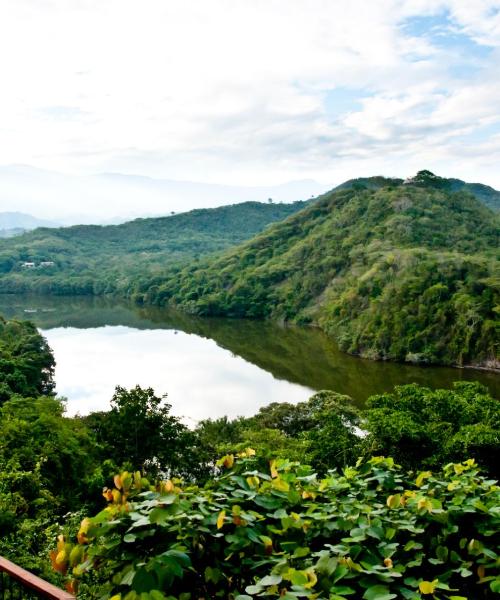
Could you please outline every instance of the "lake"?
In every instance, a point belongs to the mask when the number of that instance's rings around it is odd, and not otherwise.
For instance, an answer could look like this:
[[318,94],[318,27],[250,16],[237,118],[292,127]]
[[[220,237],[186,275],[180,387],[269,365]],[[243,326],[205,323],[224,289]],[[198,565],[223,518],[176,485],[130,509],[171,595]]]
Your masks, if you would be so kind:
[[36,324],[47,339],[55,354],[57,394],[67,398],[67,408],[70,415],[108,409],[115,386],[130,387],[137,385],[154,388],[158,395],[167,394],[173,412],[189,424],[208,417],[251,415],[268,403],[285,401],[293,403],[306,400],[317,390],[330,389],[351,396],[360,407],[369,395],[390,390],[396,385],[414,382],[432,387],[451,387],[453,380],[477,380],[486,385],[496,397],[500,397],[500,375],[482,371],[436,367],[420,367],[394,363],[374,362],[350,356],[339,351],[333,341],[316,329],[253,321],[193,317],[166,309],[139,307],[114,300],[95,298],[72,298],[28,296],[0,296],[0,313],[6,317],[28,319]]

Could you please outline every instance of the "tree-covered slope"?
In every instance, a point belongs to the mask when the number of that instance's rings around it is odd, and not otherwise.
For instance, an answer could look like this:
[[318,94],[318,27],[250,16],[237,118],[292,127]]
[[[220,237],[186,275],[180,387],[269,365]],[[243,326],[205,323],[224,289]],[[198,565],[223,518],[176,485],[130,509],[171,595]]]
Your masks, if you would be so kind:
[[496,212],[500,211],[500,192],[489,186],[478,183],[469,183],[459,179],[453,178],[444,178],[437,176],[428,170],[418,171],[417,175],[406,182],[404,180],[396,178],[388,178],[380,176],[355,178],[347,181],[336,187],[334,191],[339,191],[343,189],[356,189],[365,188],[374,190],[389,186],[397,186],[409,183],[416,185],[430,186],[449,191],[465,191],[469,192],[484,204]]
[[166,281],[147,290],[147,301],[171,303],[197,314],[279,319],[317,324],[337,339],[342,350],[372,358],[434,363],[498,365],[498,274],[499,220],[495,215],[468,192],[455,192],[417,182],[372,190],[355,188],[325,194],[315,203],[221,257],[202,266],[192,266],[169,277]]
[[10,398],[17,395],[34,396],[51,393],[54,387],[53,377],[55,364],[52,353],[46,341],[31,322],[7,321],[0,315],[0,406]]
[[285,218],[301,209],[307,203],[280,204],[247,202],[213,209],[200,209],[167,217],[139,219],[119,225],[103,226],[85,225],[53,229],[41,228],[10,240],[0,240],[0,292],[32,291],[65,294],[76,293],[97,294],[127,290],[131,281],[147,273],[152,275],[170,265],[191,260],[235,245],[263,230],[269,224]]

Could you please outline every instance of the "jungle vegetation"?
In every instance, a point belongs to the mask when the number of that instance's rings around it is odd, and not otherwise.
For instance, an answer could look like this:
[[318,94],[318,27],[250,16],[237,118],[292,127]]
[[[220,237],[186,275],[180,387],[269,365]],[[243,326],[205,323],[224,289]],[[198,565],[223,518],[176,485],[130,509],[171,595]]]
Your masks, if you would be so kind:
[[356,188],[361,186],[370,189],[379,189],[383,187],[402,185],[405,183],[412,183],[413,185],[432,186],[449,192],[462,191],[468,192],[491,209],[496,212],[500,211],[500,191],[486,185],[478,183],[469,183],[456,178],[445,178],[438,176],[427,170],[423,170],[418,172],[416,176],[406,181],[396,178],[386,178],[381,176],[375,177],[364,177],[348,180],[336,188],[335,191],[343,189]]
[[115,293],[127,295],[137,279],[147,275],[150,279],[164,272],[169,266],[198,261],[208,254],[227,249],[255,235],[271,223],[285,218],[301,209],[307,203],[299,201],[291,204],[249,202],[212,209],[199,209],[166,217],[138,219],[119,225],[84,225],[54,228],[43,227],[9,239],[0,239],[0,293],[17,293],[30,292],[60,295],[99,295]]
[[2,321],[0,332],[0,375],[5,379],[12,371],[12,363],[31,376],[0,402],[0,554],[87,598],[170,599],[274,597],[383,600],[392,598],[491,599],[500,588],[498,561],[498,465],[495,459],[500,449],[500,405],[481,384],[470,382],[457,383],[452,390],[434,390],[417,385],[398,386],[393,392],[371,397],[364,409],[357,408],[349,397],[326,390],[299,404],[269,404],[251,418],[205,420],[190,430],[172,413],[166,397],[157,397],[152,389],[117,387],[109,411],[74,417],[65,416],[64,401],[53,396],[53,357],[43,337],[28,323]]
[[0,240],[0,293],[33,292],[56,294],[121,295],[146,305],[171,305],[196,315],[267,319],[319,326],[337,341],[342,351],[368,358],[426,364],[499,368],[499,269],[499,193],[489,187],[441,177],[422,170],[408,181],[378,177],[353,179],[313,201],[284,204],[247,203],[154,219],[140,219],[117,226],[83,226],[37,230],[9,240]]
[[499,217],[467,191],[451,191],[444,180],[428,172],[421,172],[407,183],[367,187],[362,183],[323,195],[314,203],[220,257],[173,272],[165,281],[139,286],[133,297],[142,302],[174,305],[194,314],[269,319],[317,325],[334,337],[343,351],[375,359],[455,365],[478,365],[498,368],[499,261]]

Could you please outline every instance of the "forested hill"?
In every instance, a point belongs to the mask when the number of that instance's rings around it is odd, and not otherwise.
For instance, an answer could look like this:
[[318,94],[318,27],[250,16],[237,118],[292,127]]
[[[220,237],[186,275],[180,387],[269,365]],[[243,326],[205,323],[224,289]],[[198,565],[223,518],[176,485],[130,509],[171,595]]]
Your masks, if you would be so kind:
[[176,304],[196,314],[278,319],[317,324],[337,339],[342,350],[372,358],[448,364],[471,364],[498,367],[498,266],[499,218],[468,192],[454,192],[419,177],[411,183],[369,189],[361,186],[329,193],[297,214],[204,266],[191,266],[148,292],[148,301]]
[[[468,183],[462,180],[454,178],[443,178],[438,176],[427,170],[422,170],[414,177],[408,181],[414,185],[430,186],[448,191],[465,191],[469,192],[491,209],[497,212],[500,211],[500,191],[486,185],[478,183]],[[404,185],[405,183],[403,179],[376,176],[374,177],[365,177],[348,180],[335,188],[335,192],[344,189],[356,188],[379,189],[390,185],[395,186]]]
[[145,275],[153,276],[172,265],[198,259],[210,253],[226,249],[243,241],[262,231],[269,224],[283,219],[305,207],[307,202],[284,204],[247,202],[213,209],[199,209],[167,217],[139,219],[119,225],[102,226],[84,225],[62,228],[41,228],[12,239],[0,240],[0,292],[14,292],[31,291],[61,294],[96,294],[127,291],[132,282]]

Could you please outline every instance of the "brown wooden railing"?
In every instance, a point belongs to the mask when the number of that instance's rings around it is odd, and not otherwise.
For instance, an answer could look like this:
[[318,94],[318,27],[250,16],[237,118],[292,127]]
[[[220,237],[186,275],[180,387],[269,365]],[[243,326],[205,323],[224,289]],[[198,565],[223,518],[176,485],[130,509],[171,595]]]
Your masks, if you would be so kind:
[[75,596],[47,582],[6,559],[0,556],[0,600],[36,600],[40,599],[63,600],[74,600]]

